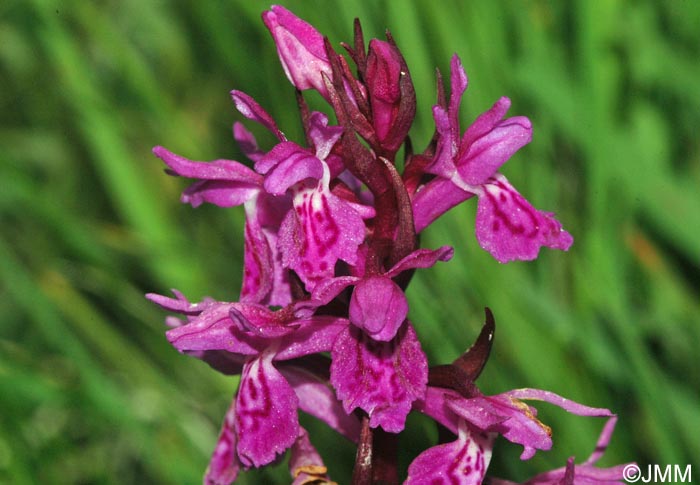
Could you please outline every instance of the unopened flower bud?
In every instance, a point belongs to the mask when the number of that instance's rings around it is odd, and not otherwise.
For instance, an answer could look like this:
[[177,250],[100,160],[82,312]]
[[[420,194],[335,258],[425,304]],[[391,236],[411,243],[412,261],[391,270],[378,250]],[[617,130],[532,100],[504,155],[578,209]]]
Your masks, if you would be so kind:
[[415,115],[415,94],[410,75],[402,55],[396,46],[389,42],[374,39],[370,42],[367,62],[366,77],[365,81],[371,106],[373,123],[376,135],[383,148],[391,152],[397,151],[407,135]]
[[322,72],[331,77],[331,68],[325,51],[323,37],[316,29],[283,7],[276,5],[262,14],[263,21],[270,31],[275,42],[282,66],[290,82],[299,90],[315,89],[328,100],[328,93],[322,77]]

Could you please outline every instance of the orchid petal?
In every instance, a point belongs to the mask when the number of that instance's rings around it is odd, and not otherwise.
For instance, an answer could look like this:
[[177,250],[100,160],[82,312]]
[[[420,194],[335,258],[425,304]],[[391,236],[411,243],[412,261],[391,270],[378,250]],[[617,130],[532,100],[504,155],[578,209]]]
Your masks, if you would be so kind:
[[235,332],[235,326],[230,316],[230,311],[235,304],[217,302],[206,309],[189,323],[166,332],[166,336],[172,345],[181,352],[207,350],[226,350],[234,353],[246,355],[254,355],[258,354],[261,343],[252,338],[247,338],[239,332]]
[[403,429],[406,417],[414,400],[424,398],[427,381],[427,359],[421,348],[415,332],[409,322],[406,322],[394,339],[388,342],[380,342],[374,341],[356,327],[351,325],[341,332],[332,350],[331,381],[347,413],[351,413],[357,406],[369,414],[371,427],[381,426],[385,431],[397,433]]
[[197,207],[204,203],[209,203],[221,207],[231,207],[238,206],[243,204],[255,196],[260,191],[259,187],[243,185],[217,180],[211,181],[202,181],[196,182],[189,186],[183,193],[181,197],[181,202],[190,204],[193,207]]
[[465,133],[460,144],[460,149],[455,161],[461,180],[470,185],[480,185],[495,174],[502,165],[519,149],[531,141],[532,137],[532,131],[531,122],[525,117],[520,116],[501,120],[510,105],[510,99],[503,97],[488,111],[479,116]]
[[470,185],[479,185],[485,182],[490,177],[494,176],[499,168],[513,156],[513,154],[532,140],[532,130],[530,120],[522,116],[516,116],[501,122],[487,134],[476,140],[468,146],[466,153],[459,155],[455,164],[459,173],[460,180]]
[[503,395],[522,400],[534,400],[543,401],[560,407],[570,413],[581,416],[594,417],[613,417],[614,415],[610,410],[603,408],[596,408],[584,405],[563,397],[550,391],[526,388],[509,391],[503,394]]
[[250,212],[252,216],[246,217],[244,236],[244,271],[240,296],[240,301],[244,303],[265,303],[272,289],[274,272],[269,270],[273,267],[273,247],[263,231],[255,214],[255,203],[246,205],[246,212]]
[[[609,410],[602,408],[594,408],[580,404],[562,397],[552,392],[533,389],[519,389],[494,396],[480,396],[469,399],[448,400],[447,406],[454,412],[480,429],[488,431],[496,431],[512,442],[523,445],[524,449],[520,459],[526,460],[531,458],[537,450],[548,450],[552,447],[551,429],[536,418],[537,411],[520,400],[541,400],[558,406],[571,413],[582,416],[603,417],[612,417],[613,415]],[[611,430],[603,435],[608,438],[612,431]],[[598,456],[594,454],[591,458],[595,460]],[[605,431],[610,428],[606,425]]]
[[336,262],[339,258],[350,264],[354,264],[357,257],[357,249],[364,239],[366,229],[361,217],[353,208],[329,191],[327,187],[327,168],[323,180],[315,187],[307,186],[298,190],[294,198],[294,210],[289,213],[283,222],[279,234],[279,242],[283,257],[283,264],[296,272],[305,284],[307,291],[312,291],[317,283],[333,277]]
[[425,185],[419,188],[412,200],[412,206],[414,217],[415,232],[419,233],[447,211],[475,195],[474,193],[466,191],[457,186],[450,180],[440,177],[436,177]]
[[453,247],[447,246],[443,246],[435,250],[426,249],[426,248],[415,250],[395,264],[385,275],[392,278],[409,269],[430,268],[439,261],[447,262],[453,257],[454,251]]
[[250,308],[254,306],[232,304],[229,310],[229,317],[232,323],[231,334],[246,334],[253,337],[258,337],[263,341],[271,341],[276,340],[295,331],[299,327],[293,322],[289,323],[264,307],[260,307],[263,312],[251,315]]
[[486,397],[481,396],[469,399],[449,400],[447,405],[452,411],[478,428],[487,431],[497,432],[512,442],[521,444],[524,448],[520,458],[524,460],[530,459],[538,450],[549,450],[552,446],[551,429],[535,418],[536,411],[519,400],[502,395]]
[[246,221],[244,237],[245,243],[243,278],[240,301],[244,303],[256,303],[280,306],[285,306],[291,302],[291,293],[289,284],[288,273],[281,263],[281,254],[277,243],[278,239],[277,234],[281,220],[281,216],[291,210],[291,199],[287,197],[273,197],[262,191],[245,204]]
[[438,423],[456,434],[458,433],[459,416],[454,413],[445,403],[451,400],[458,400],[463,398],[456,391],[449,389],[428,386],[424,398],[416,400],[413,405],[414,409],[432,418]]
[[326,305],[342,292],[347,287],[355,284],[360,281],[360,278],[353,276],[342,276],[323,281],[315,286],[310,300],[316,306]]
[[244,465],[260,467],[273,461],[277,455],[283,452],[293,444],[299,432],[297,410],[298,400],[292,388],[286,380],[272,364],[274,352],[269,351],[248,362],[244,367],[236,402],[235,430],[239,439],[237,449],[240,460]]
[[542,245],[556,249],[567,250],[573,242],[572,236],[562,228],[561,223],[554,218],[553,214],[538,211],[514,189],[502,175],[497,175],[482,186],[483,191],[480,195],[476,219],[476,235],[481,247],[491,253],[495,259],[502,263],[514,260],[531,260],[536,258]]
[[350,321],[359,328],[365,331],[374,340],[385,342],[392,339],[407,316],[409,307],[404,294],[400,287],[389,278],[384,276],[374,276],[360,280],[354,290],[350,301],[349,312]]
[[251,185],[260,185],[262,177],[246,166],[236,161],[219,159],[209,162],[193,161],[178,155],[160,146],[155,146],[152,151],[158,157],[176,174],[183,177],[204,180],[220,180],[232,182],[239,182]]
[[279,369],[294,390],[299,400],[299,409],[311,415],[324,422],[330,427],[353,442],[358,442],[360,431],[360,422],[356,415],[345,412],[333,389],[329,387],[327,380],[322,379],[317,375],[299,366],[285,363],[280,365]]
[[458,438],[456,441],[432,447],[420,454],[410,465],[408,471],[408,478],[403,484],[408,485],[419,485],[427,483],[438,485],[458,484],[463,485],[481,485],[490,462],[495,434],[487,434],[470,428],[463,422],[460,422]]
[[179,291],[175,289],[171,289],[176,298],[167,297],[153,293],[146,294],[146,298],[167,310],[187,315],[198,315],[208,307],[209,307],[214,300],[206,299],[202,302],[193,304]]
[[317,353],[330,351],[335,343],[336,339],[343,329],[347,327],[349,323],[347,319],[338,317],[321,315],[293,321],[293,325],[297,327],[294,332],[286,335],[280,339],[280,348],[274,360],[286,360]]
[[247,118],[260,124],[271,132],[281,141],[285,141],[286,139],[284,135],[277,126],[273,118],[250,96],[243,92],[234,89],[230,94],[238,111]]
[[426,168],[426,172],[435,174],[448,179],[452,177],[456,170],[454,160],[458,147],[458,139],[459,133],[455,134],[451,124],[449,114],[442,106],[437,105],[433,107],[433,117],[435,122],[437,135],[438,134],[436,150],[433,160]]
[[289,187],[308,178],[315,182],[323,177],[324,169],[323,162],[307,150],[292,142],[283,142],[278,144],[255,165],[256,171],[266,174],[264,186],[267,191],[274,195],[283,195]]
[[309,118],[309,137],[315,148],[316,157],[322,160],[326,160],[334,146],[342,136],[344,129],[342,126],[328,126],[328,116],[323,113],[314,111]]
[[230,207],[240,205],[255,196],[259,191],[262,184],[262,177],[247,167],[237,162],[228,160],[217,160],[210,162],[204,162],[192,161],[173,153],[162,147],[158,146],[153,149],[153,153],[164,161],[174,174],[185,177],[199,179],[199,181],[193,184],[185,190],[181,199],[185,203],[189,203],[195,208],[205,201],[222,207]]
[[454,157],[457,153],[460,133],[459,116],[459,109],[462,97],[467,87],[468,81],[467,77],[459,57],[455,54],[451,59],[450,70],[450,98],[448,106],[437,105],[433,107],[433,116],[436,126],[436,131],[438,135],[436,151],[433,161],[425,170],[431,173],[450,179],[456,170]]
[[235,122],[233,126],[233,136],[244,155],[255,163],[264,156],[264,152],[259,148],[255,137],[241,122]]
[[468,82],[467,76],[460,59],[455,53],[451,59],[450,68],[450,99],[448,109],[450,126],[455,138],[459,136],[459,109],[462,97],[467,88]]
[[476,140],[492,131],[495,126],[501,121],[509,109],[511,104],[510,98],[504,96],[500,98],[494,103],[490,109],[478,116],[465,132],[462,138],[462,143],[468,145],[472,144]]

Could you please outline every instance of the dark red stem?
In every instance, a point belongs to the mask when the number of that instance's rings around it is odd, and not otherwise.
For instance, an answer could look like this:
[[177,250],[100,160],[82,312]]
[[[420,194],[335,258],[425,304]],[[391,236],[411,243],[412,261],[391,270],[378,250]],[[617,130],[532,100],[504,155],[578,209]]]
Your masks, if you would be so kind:
[[386,432],[379,428],[369,428],[369,416],[363,415],[361,432],[357,450],[355,465],[352,478],[352,485],[395,485],[399,484],[397,464],[397,455],[398,435]]

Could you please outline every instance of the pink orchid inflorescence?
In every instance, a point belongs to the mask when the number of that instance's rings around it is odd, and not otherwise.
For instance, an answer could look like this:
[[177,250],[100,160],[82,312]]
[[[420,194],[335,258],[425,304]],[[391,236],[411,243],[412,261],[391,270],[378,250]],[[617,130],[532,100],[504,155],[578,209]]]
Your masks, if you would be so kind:
[[[168,165],[168,173],[197,180],[181,198],[196,207],[205,201],[222,207],[243,206],[246,215],[243,284],[238,302],[205,301],[192,303],[176,290],[173,298],[149,293],[147,297],[167,310],[184,315],[184,320],[169,316],[167,338],[177,350],[205,361],[221,373],[241,375],[239,388],[227,414],[204,481],[209,484],[229,484],[244,470],[271,464],[289,450],[289,465],[294,484],[329,482],[327,469],[298,418],[298,409],[314,416],[358,446],[352,483],[397,483],[396,442],[412,410],[432,417],[450,436],[418,455],[408,469],[407,484],[442,483],[479,484],[485,479],[496,435],[523,446],[522,460],[552,446],[551,431],[522,400],[544,400],[577,415],[605,417],[609,420],[590,459],[575,466],[572,458],[563,468],[534,477],[532,483],[605,483],[622,481],[622,467],[603,469],[594,466],[610,439],[616,418],[608,409],[589,408],[543,390],[521,389],[485,397],[474,383],[489,356],[496,324],[488,308],[482,333],[467,352],[450,364],[430,367],[410,319],[405,290],[414,271],[452,258],[453,248],[420,249],[418,234],[449,209],[476,195],[476,236],[479,244],[500,262],[535,259],[542,245],[566,251],[574,241],[552,214],[536,210],[498,170],[519,148],[531,141],[531,123],[525,116],[504,117],[511,103],[504,96],[461,133],[458,110],[468,79],[457,55],[451,59],[449,97],[438,72],[434,137],[422,153],[414,153],[407,136],[416,114],[416,98],[408,66],[390,34],[386,40],[372,39],[366,49],[360,24],[356,20],[354,44],[344,46],[354,67],[313,27],[281,6],[274,6],[262,16],[276,44],[285,74],[296,89],[305,135],[303,144],[288,140],[273,118],[252,98],[239,90],[231,93],[238,112],[271,132],[278,142],[268,150],[260,148],[251,132],[238,122],[232,133],[253,166],[230,160],[191,161],[158,146],[152,151]],[[332,124],[327,114],[309,110],[301,91],[316,90],[328,103],[338,124]],[[400,147],[405,147],[401,172],[395,164]]]

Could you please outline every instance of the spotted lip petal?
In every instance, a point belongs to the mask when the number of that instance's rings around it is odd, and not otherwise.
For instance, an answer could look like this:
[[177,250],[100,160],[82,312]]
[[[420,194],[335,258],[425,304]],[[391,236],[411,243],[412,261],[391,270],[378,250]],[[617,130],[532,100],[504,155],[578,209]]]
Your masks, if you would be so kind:
[[307,185],[297,190],[294,199],[294,210],[289,212],[281,226],[279,234],[279,242],[283,257],[283,264],[296,272],[305,284],[307,291],[312,291],[319,282],[333,277],[336,261],[340,259],[350,264],[355,264],[358,246],[364,241],[366,229],[365,225],[359,213],[353,207],[329,191],[325,174],[324,179],[316,186]]
[[[219,443],[212,459],[209,475],[210,483],[226,483],[234,477],[239,467],[262,466],[268,464],[293,444],[299,432],[297,413],[299,407],[325,421],[332,427],[352,440],[357,438],[359,427],[357,419],[344,413],[340,403],[326,383],[313,373],[286,361],[324,352],[330,351],[340,332],[350,325],[347,319],[326,315],[308,315],[302,318],[295,317],[292,307],[274,311],[262,305],[208,301],[192,305],[181,293],[175,292],[176,299],[149,294],[150,299],[171,310],[186,314],[188,322],[167,331],[168,340],[180,351],[200,358],[226,374],[241,372],[242,376],[238,394],[225,423]],[[229,456],[233,446],[238,451],[236,456]],[[284,374],[272,363],[277,361]]]
[[496,175],[484,184],[480,193],[476,219],[476,235],[481,247],[491,253],[498,262],[504,263],[514,260],[531,260],[536,258],[541,246],[564,250],[568,250],[573,242],[572,236],[562,228],[561,223],[554,218],[552,214],[539,211],[520,195],[504,176]]
[[459,425],[458,439],[454,442],[442,444],[428,449],[420,454],[410,465],[408,471],[408,478],[403,485],[421,485],[427,483],[438,485],[456,484],[463,485],[480,485],[483,481],[490,462],[495,434],[487,434],[469,427],[463,420]]
[[427,359],[421,348],[415,333],[409,322],[405,322],[394,339],[388,342],[378,342],[373,340],[354,326],[348,326],[338,337],[332,351],[331,382],[347,413],[351,413],[357,406],[369,415],[371,427],[381,426],[387,432],[398,433],[403,429],[406,417],[414,400],[424,397],[427,381]]
[[298,400],[292,388],[286,380],[272,364],[274,352],[268,351],[248,362],[244,367],[236,402],[235,428],[238,439],[238,455],[244,465],[260,467],[273,461],[277,455],[289,448],[295,441],[299,431],[297,411]]
[[458,57],[454,55],[451,65],[452,91],[448,105],[444,100],[433,108],[436,131],[435,152],[424,170],[437,176],[413,191],[412,203],[416,233],[421,231],[446,211],[473,196],[480,196],[477,212],[476,234],[481,247],[488,251],[500,262],[536,259],[541,246],[567,250],[573,242],[571,235],[562,229],[561,225],[551,214],[537,211],[497,171],[520,148],[532,140],[532,127],[528,118],[520,116],[505,118],[511,102],[507,97],[500,98],[490,109],[479,116],[459,140],[458,108],[467,85],[466,75]]

